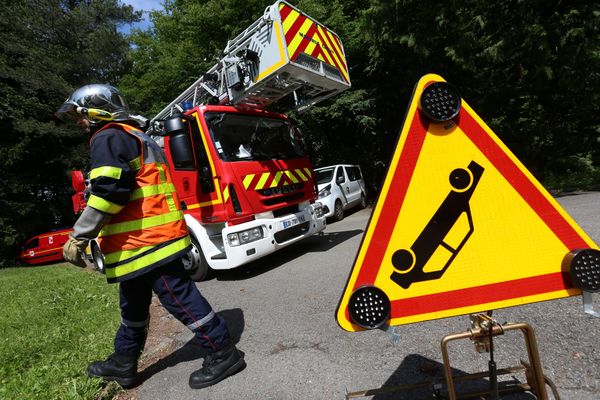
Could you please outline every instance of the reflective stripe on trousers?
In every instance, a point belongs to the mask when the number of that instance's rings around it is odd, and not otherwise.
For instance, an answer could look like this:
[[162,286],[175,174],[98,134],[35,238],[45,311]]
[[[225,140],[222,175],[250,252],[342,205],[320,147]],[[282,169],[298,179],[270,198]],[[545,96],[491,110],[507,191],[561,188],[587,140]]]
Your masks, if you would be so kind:
[[133,322],[131,325],[121,324],[116,334],[115,341],[115,352],[131,356],[139,356],[143,348],[145,337],[145,326],[141,322],[146,321],[149,315],[149,309],[152,298],[152,291],[156,294],[163,306],[167,310],[182,323],[193,331],[201,346],[212,352],[226,346],[231,340],[225,320],[218,314],[213,311],[209,303],[201,294],[193,281],[189,280],[188,275],[184,270],[180,258],[161,267],[135,278],[120,283],[120,303],[122,320]]

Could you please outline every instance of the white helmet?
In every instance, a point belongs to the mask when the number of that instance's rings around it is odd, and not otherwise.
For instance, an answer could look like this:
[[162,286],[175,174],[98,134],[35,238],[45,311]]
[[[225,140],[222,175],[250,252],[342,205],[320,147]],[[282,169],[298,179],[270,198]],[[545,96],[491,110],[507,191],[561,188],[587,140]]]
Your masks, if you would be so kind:
[[119,91],[114,87],[107,84],[90,84],[82,87],[74,91],[58,110],[55,114],[57,118],[65,121],[71,118],[85,117],[93,125],[109,121],[124,121],[130,119],[129,108],[125,99]]

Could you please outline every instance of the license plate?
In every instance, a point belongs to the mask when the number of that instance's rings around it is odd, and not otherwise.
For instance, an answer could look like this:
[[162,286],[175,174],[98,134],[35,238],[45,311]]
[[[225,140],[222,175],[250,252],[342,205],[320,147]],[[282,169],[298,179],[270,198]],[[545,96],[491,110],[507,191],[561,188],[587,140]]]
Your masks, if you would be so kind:
[[301,216],[296,217],[286,220],[282,221],[283,230],[284,229],[286,229],[296,225],[300,223],[305,222],[305,216],[303,215],[299,215]]

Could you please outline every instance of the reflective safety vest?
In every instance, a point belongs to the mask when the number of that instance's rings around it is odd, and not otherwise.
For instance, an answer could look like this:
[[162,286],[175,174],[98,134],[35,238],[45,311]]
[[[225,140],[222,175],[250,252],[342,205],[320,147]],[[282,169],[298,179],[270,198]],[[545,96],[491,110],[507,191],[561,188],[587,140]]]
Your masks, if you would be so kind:
[[[104,226],[98,235],[98,242],[104,256],[106,277],[109,282],[123,281],[142,274],[155,267],[181,256],[191,243],[181,207],[164,155],[157,143],[139,130],[125,124],[111,123],[101,129],[117,125],[140,142],[141,154],[129,163],[130,169],[137,171],[134,188],[126,205],[122,206],[107,201],[97,196],[92,196],[88,202],[90,206],[113,215],[108,224]],[[90,179],[102,175],[118,178],[121,169],[107,166],[92,169]]]

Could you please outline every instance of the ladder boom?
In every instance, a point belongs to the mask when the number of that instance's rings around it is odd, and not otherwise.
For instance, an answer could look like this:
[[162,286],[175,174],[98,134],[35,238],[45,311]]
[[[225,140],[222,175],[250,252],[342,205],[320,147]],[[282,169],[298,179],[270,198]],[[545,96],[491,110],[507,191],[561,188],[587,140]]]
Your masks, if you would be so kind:
[[293,93],[295,104],[294,108],[301,111],[350,87],[350,81],[343,47],[337,35],[326,27],[283,0],[279,0],[265,9],[263,15],[233,39],[228,41],[221,59],[152,119],[151,127],[175,114],[181,112],[183,108],[189,108],[204,104],[244,104],[251,107],[263,108]]

